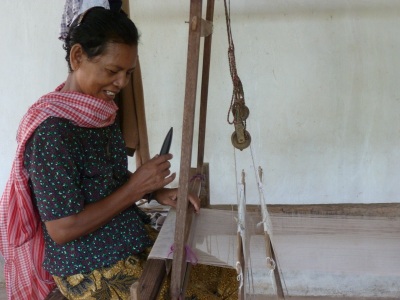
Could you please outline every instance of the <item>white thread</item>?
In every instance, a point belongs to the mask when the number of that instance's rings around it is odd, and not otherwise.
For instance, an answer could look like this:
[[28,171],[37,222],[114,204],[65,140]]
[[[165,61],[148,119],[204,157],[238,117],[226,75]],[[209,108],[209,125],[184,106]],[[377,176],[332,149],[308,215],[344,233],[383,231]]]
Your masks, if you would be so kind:
[[268,268],[272,271],[274,271],[276,267],[276,264],[274,260],[270,257],[266,257],[267,265]]
[[251,255],[248,255],[248,265],[245,267],[247,267],[246,271],[247,270],[248,281],[249,291],[251,288],[253,296],[255,294],[254,279],[252,264],[252,262]]
[[[253,167],[258,187],[259,197],[262,214],[262,219],[264,220],[260,223],[264,225],[264,229],[268,234],[270,238],[271,244],[272,244],[273,239],[272,224],[269,215],[266,203],[264,190],[263,186],[263,182],[260,177],[259,174],[256,169],[255,164],[255,157],[252,145],[250,143],[251,159],[252,157]],[[276,283],[275,281],[274,272],[272,271],[270,272],[272,285],[276,294],[277,291]],[[284,278],[282,278],[286,291],[287,289],[286,284]],[[276,263],[274,259],[274,270],[276,267]],[[277,257],[274,258],[277,260]]]
[[240,290],[243,286],[243,270],[242,270],[240,262],[238,261],[236,264],[236,270],[238,274],[237,278],[237,281],[241,282],[240,283],[239,288]]
[[273,289],[275,295],[276,293],[277,295],[277,288],[275,279],[274,272],[273,270],[270,270],[270,275],[271,285]]
[[[246,188],[244,180],[244,171],[242,171],[242,182],[239,182],[238,177],[236,151],[234,148],[235,168],[235,177],[237,184],[237,194],[238,216],[234,218],[238,226],[238,231],[241,235],[243,243],[243,252],[245,260],[245,265],[243,269],[239,262],[237,262],[237,270],[238,274],[237,279],[240,283],[240,288],[244,287],[244,275],[247,279],[246,290],[255,292],[254,281],[251,262],[251,256],[248,252],[246,246],[247,245],[246,240],[245,216],[246,210]],[[257,226],[263,225],[265,233],[267,232],[272,243],[272,226],[265,200],[265,192],[261,178],[261,174],[257,173],[252,145],[250,145],[252,162],[258,189],[262,221],[257,224]],[[276,267],[276,262],[270,257],[266,257],[267,262],[267,266],[270,270],[271,283],[275,293],[277,292],[277,289],[275,281],[274,271]]]

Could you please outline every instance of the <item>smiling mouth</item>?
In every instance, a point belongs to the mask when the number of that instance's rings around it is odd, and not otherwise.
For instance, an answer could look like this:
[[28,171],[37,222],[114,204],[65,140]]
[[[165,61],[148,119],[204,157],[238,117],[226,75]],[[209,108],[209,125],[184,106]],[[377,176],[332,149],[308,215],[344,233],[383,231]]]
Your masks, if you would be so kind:
[[112,97],[113,97],[117,94],[116,93],[109,91],[105,91],[106,95]]

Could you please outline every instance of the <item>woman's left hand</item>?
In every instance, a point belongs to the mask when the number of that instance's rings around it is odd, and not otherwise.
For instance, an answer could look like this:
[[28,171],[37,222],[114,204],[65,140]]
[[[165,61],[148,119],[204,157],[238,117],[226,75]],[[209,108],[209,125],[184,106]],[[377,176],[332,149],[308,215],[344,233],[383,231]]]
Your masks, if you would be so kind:
[[[177,204],[177,197],[178,189],[176,188],[163,188],[154,192],[155,199],[161,204],[170,206],[176,208]],[[197,196],[193,194],[188,194],[188,198],[190,202],[193,206],[195,210],[196,213],[198,213],[200,209],[200,200]]]

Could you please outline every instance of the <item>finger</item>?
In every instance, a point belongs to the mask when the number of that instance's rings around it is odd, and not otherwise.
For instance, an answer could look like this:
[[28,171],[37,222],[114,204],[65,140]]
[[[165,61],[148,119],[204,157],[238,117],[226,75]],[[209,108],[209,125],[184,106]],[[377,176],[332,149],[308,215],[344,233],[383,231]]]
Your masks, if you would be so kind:
[[162,155],[156,155],[153,159],[156,163],[160,164],[161,163],[172,159],[173,157],[173,155],[171,154],[166,154]]
[[197,214],[200,210],[200,200],[199,198],[194,196],[191,194],[189,194],[189,198],[188,196],[190,202],[193,206],[195,210],[195,211]]
[[166,162],[162,162],[159,166],[160,171],[161,170],[165,170],[167,169],[169,170],[171,166],[171,163],[168,161],[164,161]]
[[163,183],[163,187],[169,184],[174,181],[176,177],[176,173],[175,172],[173,173],[169,176],[165,177]]
[[169,199],[168,203],[169,205],[170,206],[176,208],[177,204],[176,199],[170,198]]
[[171,173],[170,169],[166,169],[164,170],[159,172],[156,178],[159,180],[157,181],[162,183],[165,179],[166,178],[170,176],[171,174]]

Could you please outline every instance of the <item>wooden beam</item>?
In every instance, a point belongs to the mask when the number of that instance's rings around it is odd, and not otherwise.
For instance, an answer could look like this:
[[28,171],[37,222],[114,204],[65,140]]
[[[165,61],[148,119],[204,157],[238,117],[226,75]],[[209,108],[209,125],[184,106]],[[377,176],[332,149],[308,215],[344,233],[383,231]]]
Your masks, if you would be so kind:
[[[341,204],[304,204],[300,205],[284,204],[268,204],[268,210],[269,214],[300,215],[331,215],[354,216],[384,217],[391,218],[400,216],[400,203],[386,203],[366,204],[345,203]],[[237,210],[237,205],[231,205],[225,204],[223,205],[211,205],[210,208],[224,210]],[[259,205],[247,205],[247,211],[260,211]]]
[[199,197],[200,199],[200,203],[202,208],[209,208],[210,204],[210,190],[209,188],[210,184],[209,163],[203,163],[202,173],[198,173],[198,168],[191,168],[190,178],[194,178],[196,176],[200,176],[202,181],[201,186]]
[[164,260],[152,259],[147,260],[145,265],[144,270],[138,282],[132,286],[130,291],[132,300],[136,299],[141,300],[147,299],[150,300],[155,299],[159,293],[161,287],[166,274],[166,261]]
[[136,67],[132,75],[131,79],[133,82],[133,89],[134,99],[136,111],[136,116],[139,135],[139,146],[136,152],[136,164],[137,168],[143,164],[150,159],[149,145],[148,140],[147,128],[145,108],[144,99],[144,95],[142,79],[139,57],[137,59]]
[[277,295],[278,299],[285,299],[285,295],[284,295],[282,283],[280,275],[279,266],[277,262],[277,259],[275,254],[274,249],[270,241],[269,241],[271,256],[270,256],[274,261],[276,265],[274,271],[275,281],[276,285]]
[[124,0],[122,1],[122,5],[121,7],[124,12],[129,16],[130,16],[130,7],[129,0]]
[[[210,69],[211,55],[212,33],[204,38],[203,60],[201,88],[200,103],[199,131],[198,142],[197,172],[198,174],[204,173],[202,171],[204,160],[205,139],[206,131],[206,125],[207,107],[208,99],[209,77]],[[206,20],[212,24],[214,16],[214,8],[215,0],[207,0],[206,16]]]
[[[130,106],[132,106],[131,117],[134,113],[134,126],[128,122],[128,126],[137,128],[137,135],[131,143],[134,145],[126,145],[129,147],[135,147],[136,157],[136,166],[137,168],[150,159],[146,117],[144,99],[144,95],[141,71],[139,57],[137,59],[136,67],[130,79],[130,84],[122,90],[123,97],[128,97],[133,100],[128,101]],[[130,5],[129,0],[122,0],[122,9],[130,18]],[[131,131],[132,127],[128,130]]]
[[190,0],[190,6],[189,29],[187,67],[184,108],[183,123],[180,170],[179,177],[179,185],[175,236],[174,240],[175,248],[173,258],[171,284],[171,299],[178,299],[183,292],[182,289],[186,271],[186,258],[185,247],[192,220],[193,210],[188,208],[189,181],[190,163],[191,165],[194,122],[197,85],[201,30],[202,0]]
[[[139,281],[131,287],[131,300],[137,299],[139,300],[143,299],[147,299],[151,300],[156,298],[162,285],[163,280],[167,274],[166,273],[166,264],[169,261],[154,259],[149,259],[144,266],[144,269]],[[201,207],[209,207],[210,202],[209,201],[210,197],[209,188],[209,164],[204,162],[203,173],[198,182],[201,185],[199,195],[201,202]],[[195,178],[197,175],[197,169],[191,167],[190,178]]]

